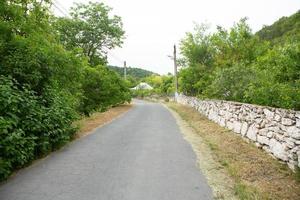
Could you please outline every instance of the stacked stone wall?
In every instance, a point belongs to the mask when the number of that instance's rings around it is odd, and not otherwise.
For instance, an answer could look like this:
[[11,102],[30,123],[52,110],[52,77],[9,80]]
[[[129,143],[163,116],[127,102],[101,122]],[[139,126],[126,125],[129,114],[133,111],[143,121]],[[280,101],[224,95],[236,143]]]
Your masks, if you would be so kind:
[[211,120],[239,134],[243,137],[255,143],[258,147],[263,149],[274,156],[276,158],[287,163],[290,168],[295,169],[296,166],[300,167],[300,111],[296,111],[248,104],[227,101],[213,100],[200,100],[194,97],[185,96],[180,94],[175,98],[178,103],[190,106],[194,108],[202,114],[206,116]]

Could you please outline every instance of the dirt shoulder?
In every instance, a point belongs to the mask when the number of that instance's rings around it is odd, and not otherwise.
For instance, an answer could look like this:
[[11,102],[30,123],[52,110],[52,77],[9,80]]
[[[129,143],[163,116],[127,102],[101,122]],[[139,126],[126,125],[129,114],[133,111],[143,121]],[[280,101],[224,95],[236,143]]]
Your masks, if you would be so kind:
[[198,158],[198,164],[201,170],[206,176],[208,181],[214,192],[215,199],[255,199],[259,200],[270,199],[289,199],[293,200],[300,199],[300,184],[297,180],[297,174],[293,173],[288,167],[282,164],[263,151],[259,149],[254,145],[246,141],[235,133],[224,128],[209,120],[192,108],[174,103],[169,103],[166,105],[180,115],[174,115],[184,134],[185,139],[191,144]]
[[110,122],[124,114],[132,108],[134,106],[131,104],[126,104],[111,108],[108,110],[104,112],[99,112],[95,113],[88,117],[85,117],[75,123],[75,125],[79,126],[79,129],[75,136],[75,140],[77,138],[83,137],[91,133],[95,128],[100,127]]

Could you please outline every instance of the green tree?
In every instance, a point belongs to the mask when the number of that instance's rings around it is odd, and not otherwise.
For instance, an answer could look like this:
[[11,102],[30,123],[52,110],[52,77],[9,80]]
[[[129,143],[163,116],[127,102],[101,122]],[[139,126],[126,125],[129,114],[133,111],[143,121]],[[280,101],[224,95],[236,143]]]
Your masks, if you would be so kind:
[[227,30],[221,27],[217,27],[217,32],[212,35],[211,39],[213,47],[216,53],[214,57],[214,67],[230,67],[238,63],[242,62],[247,65],[255,61],[258,52],[257,51],[259,45],[259,41],[257,37],[255,37],[247,23],[247,18],[243,18],[231,28],[227,32]]
[[262,40],[266,40],[269,41],[274,44],[284,44],[286,40],[293,41],[300,41],[300,10],[294,14],[288,17],[283,17],[276,21],[276,22],[269,26],[265,26],[260,30],[256,33]]
[[158,75],[153,75],[148,77],[147,77],[143,80],[146,82],[152,86],[152,87],[156,88],[160,88],[161,85],[163,80],[162,81],[162,76]]
[[298,42],[290,43],[289,41],[284,44],[275,46],[275,47],[256,59],[258,60],[253,66],[256,72],[256,78],[251,81],[249,87],[247,91],[246,101],[253,103],[278,107],[295,109],[300,110],[300,43]]
[[160,90],[163,95],[167,95],[168,96],[173,95],[175,91],[174,84],[174,76],[172,75],[165,75],[167,76],[162,76],[162,83],[160,87]]
[[101,111],[105,110],[112,105],[116,105],[127,102],[130,102],[130,93],[128,88],[123,80],[114,72],[110,70],[106,67],[98,65],[94,67],[86,67],[84,74],[83,89],[84,93],[83,95],[84,97],[81,105],[80,110],[87,115],[94,111],[100,110]]
[[16,0],[12,1],[1,1],[0,6],[0,99],[0,174],[0,179],[4,179],[10,174],[12,170],[23,166],[40,155],[48,152],[58,147],[70,139],[76,130],[72,127],[72,123],[76,116],[75,109],[79,103],[81,74],[81,61],[72,52],[68,52],[55,40],[49,20],[51,15],[48,10],[50,6],[50,2],[33,0],[23,1]]
[[[57,38],[57,30],[53,28],[52,17],[49,9],[51,4],[50,0],[9,0],[0,2],[0,129],[0,180],[4,179],[9,176],[12,171],[25,165],[34,159],[59,147],[71,139],[76,130],[72,124],[78,117],[81,111],[87,113],[123,103],[130,100],[129,91],[124,82],[116,73],[110,71],[104,66],[91,67],[88,58],[82,52],[82,48],[74,48],[66,49]],[[83,104],[87,109],[82,109]]]
[[180,47],[181,53],[184,59],[180,62],[188,66],[195,67],[199,65],[211,66],[213,59],[213,51],[211,43],[210,36],[207,32],[208,28],[209,28],[208,25],[203,24],[201,25],[196,25],[193,33],[186,33],[186,34],[185,38],[181,40]]
[[209,84],[209,76],[214,67],[213,65],[215,52],[213,44],[212,45],[211,35],[207,33],[208,29],[208,25],[196,25],[195,29],[193,33],[187,33],[184,39],[181,40],[180,47],[181,53],[183,57],[180,63],[182,63],[183,67],[179,74],[180,91],[181,91],[189,95],[197,95],[202,94],[207,84]]
[[[205,27],[193,33],[188,33],[181,43],[183,66],[179,73],[179,81],[180,91],[186,94],[200,97],[201,98],[213,98],[237,101],[285,108],[289,108],[298,110],[300,107],[300,74],[299,51],[300,45],[297,36],[298,34],[293,31],[298,29],[298,23],[290,23],[298,18],[298,13],[290,17],[282,19],[270,27],[275,29],[279,26],[287,27],[287,34],[270,32],[270,38],[276,38],[276,42],[271,43],[267,41],[262,40],[251,32],[245,18],[241,20],[228,30],[218,27],[216,32],[212,34],[206,34]],[[267,29],[263,27],[263,31],[257,34],[264,38],[269,38]]]
[[245,66],[241,64],[237,64],[233,66],[226,68],[219,68],[214,71],[213,75],[213,79],[210,85],[205,89],[204,96],[210,98],[214,98],[219,99],[236,101],[243,102],[245,101],[245,94],[250,84],[256,77],[255,71],[251,68]]
[[76,4],[76,6],[72,8],[70,14],[73,18],[58,18],[54,24],[57,30],[61,41],[67,49],[81,48],[83,50],[83,54],[89,58],[90,64],[94,66],[100,64],[106,64],[106,55],[107,51],[122,44],[124,37],[124,33],[122,22],[120,17],[115,15],[111,17],[111,8],[107,6],[102,3],[96,3],[90,2],[87,4]]

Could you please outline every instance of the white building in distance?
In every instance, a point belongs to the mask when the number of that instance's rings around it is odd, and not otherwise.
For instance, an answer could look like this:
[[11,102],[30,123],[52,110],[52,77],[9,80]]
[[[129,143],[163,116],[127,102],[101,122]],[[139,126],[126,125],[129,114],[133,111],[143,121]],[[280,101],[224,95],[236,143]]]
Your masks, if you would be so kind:
[[130,89],[135,90],[151,90],[154,88],[148,84],[144,82],[139,83],[137,86],[136,86]]

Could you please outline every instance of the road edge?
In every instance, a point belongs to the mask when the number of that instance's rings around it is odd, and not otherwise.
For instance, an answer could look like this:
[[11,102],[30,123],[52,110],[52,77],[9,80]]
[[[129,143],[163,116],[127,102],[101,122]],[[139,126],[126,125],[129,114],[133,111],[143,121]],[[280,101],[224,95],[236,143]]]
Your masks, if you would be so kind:
[[190,144],[197,158],[196,163],[198,169],[202,172],[206,179],[213,192],[213,198],[216,199],[237,200],[238,199],[235,195],[234,190],[234,181],[230,177],[225,170],[214,158],[213,153],[208,146],[199,135],[194,128],[192,128],[186,120],[182,119],[180,115],[165,104],[163,103],[161,104],[172,114],[175,119],[178,126],[179,127],[184,139]]
[[[65,144],[61,147],[60,148],[53,151],[40,158],[34,160],[28,165],[16,170],[6,179],[0,182],[0,186],[5,184],[15,178],[18,174],[31,168],[34,167],[41,162],[58,153],[59,153],[69,146],[78,141],[86,137],[87,136],[92,134],[96,132],[97,130],[98,129],[103,127],[122,117],[126,114],[134,109],[135,105],[134,103],[131,103],[131,108],[124,112],[120,114],[108,121],[102,124],[101,124],[92,130],[87,132],[86,134],[81,136],[75,137],[67,143]],[[75,135],[77,134],[76,132]]]

